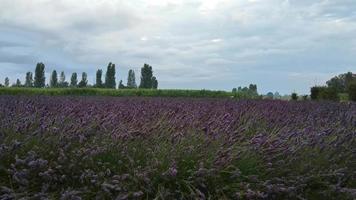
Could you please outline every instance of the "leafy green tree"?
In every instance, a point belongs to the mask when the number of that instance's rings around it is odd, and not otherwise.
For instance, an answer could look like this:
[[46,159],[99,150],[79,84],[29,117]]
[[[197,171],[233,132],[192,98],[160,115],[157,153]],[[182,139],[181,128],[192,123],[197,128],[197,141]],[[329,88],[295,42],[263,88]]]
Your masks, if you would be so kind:
[[4,83],[5,87],[9,87],[10,85],[10,81],[8,77],[7,78],[6,76],[5,81]]
[[25,87],[33,87],[33,76],[32,72],[27,72],[26,74]]
[[18,79],[17,79],[15,84],[14,87],[22,87],[22,84],[20,80]]
[[354,101],[356,101],[356,81],[352,81],[354,82],[350,82],[348,86],[348,90],[349,100]]
[[351,72],[346,72],[348,73],[341,74],[337,76],[333,77],[333,78],[326,82],[328,87],[333,87],[337,92],[338,93],[342,93],[347,92],[347,89],[350,83],[356,80],[356,76]]
[[257,85],[255,84],[250,84],[249,87],[249,92],[253,95],[257,95],[258,94],[257,89]]
[[116,88],[116,76],[115,78],[116,73],[115,68],[115,64],[113,64],[110,62],[107,68],[107,70],[105,78],[105,87],[108,88],[114,88],[112,89]]
[[42,63],[37,63],[35,71],[34,86],[34,87],[39,88],[41,88],[45,87],[45,65]]
[[127,88],[137,88],[137,86],[135,78],[135,74],[134,70],[130,69],[128,73]]
[[146,64],[144,64],[144,65],[141,69],[141,79],[140,86],[138,87],[143,88],[152,88],[152,80],[153,74],[152,67],[150,65]]
[[50,83],[50,87],[54,88],[58,87],[58,76],[56,70],[53,70],[52,74],[51,75]]
[[68,87],[69,83],[66,81],[66,77],[64,71],[62,71],[60,75],[59,83],[59,87],[64,88]]
[[98,69],[96,73],[96,82],[95,87],[100,88],[104,87],[103,86],[102,79],[102,70],[100,69]]
[[87,87],[87,81],[88,83],[87,79],[87,75],[84,71],[82,74],[82,78],[78,85],[78,87],[82,88]]
[[292,100],[297,101],[298,100],[298,96],[297,93],[292,93],[291,98]]
[[75,71],[73,74],[72,72],[70,85],[72,87],[77,87],[78,81],[77,73]]
[[121,89],[125,89],[126,88],[124,84],[123,86],[123,81],[121,79],[119,82],[118,88]]
[[157,89],[158,87],[158,82],[155,76],[153,76],[152,79],[152,89]]
[[238,92],[237,91],[237,88],[233,88],[232,91],[234,93]]

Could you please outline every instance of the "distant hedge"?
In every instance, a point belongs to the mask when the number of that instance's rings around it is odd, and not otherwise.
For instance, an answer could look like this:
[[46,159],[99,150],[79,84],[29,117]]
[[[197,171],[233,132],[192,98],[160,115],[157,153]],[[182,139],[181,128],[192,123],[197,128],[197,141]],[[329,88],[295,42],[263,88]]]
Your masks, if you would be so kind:
[[27,88],[13,88],[15,87],[8,88],[4,87],[0,89],[0,95],[37,95],[60,96],[72,95],[87,96],[138,96],[153,97],[157,96],[166,97],[224,97],[232,97],[235,95],[230,92],[222,91],[200,90],[185,90],[155,89],[110,89],[88,88]]

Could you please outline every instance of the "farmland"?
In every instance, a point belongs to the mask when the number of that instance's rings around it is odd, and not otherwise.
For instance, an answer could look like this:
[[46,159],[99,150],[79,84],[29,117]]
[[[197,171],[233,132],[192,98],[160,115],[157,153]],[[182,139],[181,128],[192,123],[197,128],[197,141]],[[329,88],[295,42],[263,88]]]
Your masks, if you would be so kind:
[[0,97],[0,199],[196,199],[356,199],[356,103],[319,102],[305,101],[239,100],[223,98],[115,97],[91,96],[18,96],[5,95]]

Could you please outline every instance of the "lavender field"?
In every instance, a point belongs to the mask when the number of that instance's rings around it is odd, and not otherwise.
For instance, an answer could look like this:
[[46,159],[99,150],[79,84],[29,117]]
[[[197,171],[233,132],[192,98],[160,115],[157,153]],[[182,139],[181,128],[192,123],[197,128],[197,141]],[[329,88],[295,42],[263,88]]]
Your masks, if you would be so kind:
[[301,102],[216,99],[113,97],[90,97],[0,96],[0,199],[183,199],[356,199],[356,103],[313,102],[307,101]]

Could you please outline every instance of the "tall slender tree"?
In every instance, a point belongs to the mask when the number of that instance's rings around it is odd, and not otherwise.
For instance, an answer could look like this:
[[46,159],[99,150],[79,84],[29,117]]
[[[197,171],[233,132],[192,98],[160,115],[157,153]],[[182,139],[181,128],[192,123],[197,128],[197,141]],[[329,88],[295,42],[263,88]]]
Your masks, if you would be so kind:
[[87,81],[88,83],[87,77],[87,73],[83,72],[82,74],[82,78],[78,85],[78,87],[82,88],[87,87]]
[[135,74],[134,70],[130,69],[128,73],[127,88],[137,88],[137,86],[135,78]]
[[15,84],[14,87],[21,87],[22,85],[20,80],[18,79],[17,79]]
[[45,87],[45,65],[42,63],[37,63],[35,71],[34,86],[34,87],[41,88]]
[[4,83],[5,87],[9,87],[10,83],[10,81],[8,77],[7,78],[6,76],[5,81]]
[[33,76],[32,72],[27,72],[26,74],[25,87],[33,87]]
[[59,82],[58,86],[62,88],[68,87],[68,82],[66,81],[66,77],[64,71],[62,71],[60,75]]
[[58,87],[58,76],[56,70],[53,70],[52,74],[51,75],[50,83],[50,87],[54,87],[52,88]]
[[70,85],[72,87],[77,87],[78,81],[77,73],[75,71],[73,74],[72,72]]
[[152,79],[152,87],[153,89],[157,89],[158,87],[158,82],[155,76],[153,76]]
[[116,73],[115,68],[115,64],[113,64],[110,62],[107,68],[107,70],[105,78],[105,87],[108,88],[116,88],[116,79],[115,75]]
[[144,65],[141,69],[141,79],[140,86],[138,87],[143,88],[152,88],[152,78],[153,74],[152,67],[150,65],[146,64],[144,64]]
[[96,82],[95,86],[98,88],[102,88],[103,87],[102,78],[102,70],[100,69],[98,69],[96,73]]

